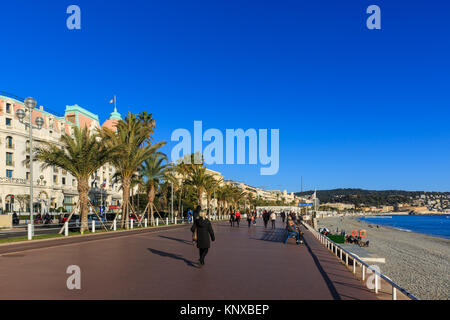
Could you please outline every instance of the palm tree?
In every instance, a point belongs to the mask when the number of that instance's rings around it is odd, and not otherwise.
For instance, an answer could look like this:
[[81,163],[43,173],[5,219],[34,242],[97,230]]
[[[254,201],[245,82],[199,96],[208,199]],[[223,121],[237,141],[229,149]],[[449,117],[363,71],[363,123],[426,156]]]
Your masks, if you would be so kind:
[[217,192],[216,195],[220,205],[219,204],[219,209],[221,212],[222,217],[226,212],[228,214],[230,209],[229,205],[231,204],[232,200],[233,189],[231,185],[225,185],[220,187],[219,187]]
[[159,152],[155,152],[150,155],[150,157],[145,160],[143,165],[141,169],[141,174],[144,179],[144,186],[146,191],[148,204],[147,209],[148,214],[151,213],[150,217],[151,225],[154,225],[154,201],[158,188],[162,181],[167,179],[168,170],[170,168],[168,164],[164,164],[163,162],[168,160],[165,154]]
[[219,187],[219,183],[212,175],[208,175],[208,177],[206,181],[205,182],[204,188],[207,198],[207,206],[208,218],[210,218],[211,213],[211,209],[210,207],[212,196],[218,188]]
[[113,158],[112,162],[117,171],[116,178],[121,181],[123,194],[122,213],[123,217],[121,227],[126,221],[126,229],[129,225],[129,206],[130,188],[132,180],[136,175],[142,164],[145,160],[150,158],[155,151],[166,143],[162,141],[152,145],[150,143],[154,127],[154,120],[146,113],[142,113],[137,116],[129,112],[127,117],[117,123],[116,132],[106,128],[102,128],[101,133],[108,146],[120,148],[121,151],[119,155]]
[[211,177],[212,176],[206,173],[206,168],[201,166],[194,166],[190,171],[186,183],[194,188],[196,192],[198,201],[198,205],[200,205],[201,207],[203,193],[204,193],[206,186],[208,182]]
[[42,142],[40,147],[35,148],[35,159],[42,162],[42,169],[53,166],[58,167],[71,173],[77,181],[77,188],[79,196],[79,200],[81,223],[81,233],[88,229],[88,221],[87,217],[89,200],[88,195],[90,189],[89,182],[89,177],[100,167],[111,160],[116,154],[116,148],[108,148],[96,134],[91,134],[87,128],[80,129],[74,126],[74,131],[72,136],[66,135],[61,136],[60,141],[63,148],[48,142]]
[[[177,164],[174,168],[173,175],[180,179],[176,179],[177,184],[173,180],[174,186],[179,184],[179,188],[178,209],[179,213],[182,214],[182,198],[186,188],[185,189],[184,184],[189,176],[195,168],[202,167],[204,164],[203,160],[203,156],[199,153],[195,154],[190,154],[184,155],[184,157],[178,160]],[[202,158],[202,163],[198,164],[195,163],[195,158]]]
[[234,208],[235,210],[238,209],[240,201],[245,198],[245,192],[244,192],[238,187],[232,187],[231,192],[231,197],[230,195],[233,205],[234,203]]
[[178,195],[178,208],[175,212],[175,216],[177,217],[182,214],[181,209],[181,205],[182,195],[183,189],[184,175],[181,174],[179,164],[177,165],[173,165],[173,163],[170,163],[167,168],[166,178],[166,182],[171,184],[170,188],[171,187],[173,187],[173,190],[175,198],[175,200]]

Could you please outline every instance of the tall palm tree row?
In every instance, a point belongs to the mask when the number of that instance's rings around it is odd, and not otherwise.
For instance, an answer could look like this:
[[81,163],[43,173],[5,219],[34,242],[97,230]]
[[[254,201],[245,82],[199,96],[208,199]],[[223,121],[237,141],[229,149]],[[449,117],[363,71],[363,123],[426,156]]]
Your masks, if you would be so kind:
[[201,207],[203,194],[206,188],[209,181],[212,177],[208,174],[206,172],[206,168],[202,166],[194,166],[189,172],[187,181],[186,182],[187,185],[193,187],[196,192],[197,196],[198,205],[200,205]]
[[151,145],[151,135],[154,130],[154,122],[150,114],[144,113],[136,115],[129,112],[125,119],[118,122],[115,131],[107,128],[102,128],[100,133],[107,146],[111,148],[116,148],[121,151],[110,161],[116,169],[115,179],[121,182],[123,195],[122,206],[122,228],[125,223],[127,229],[129,225],[130,204],[129,201],[132,179],[136,176],[144,161],[148,159],[161,147],[166,143],[160,142]]
[[79,195],[79,201],[81,225],[80,231],[82,233],[88,229],[88,217],[87,219],[89,198],[88,196],[90,188],[89,183],[89,178],[95,171],[108,162],[110,162],[118,153],[118,148],[114,147],[108,147],[100,138],[98,134],[91,134],[87,128],[80,129],[75,127],[72,136],[66,135],[62,135],[60,139],[62,147],[46,142],[41,142],[40,146],[36,147],[34,151],[35,155],[35,160],[42,162],[42,169],[51,166],[56,166],[69,172],[74,176],[77,181],[77,188]]
[[150,217],[151,225],[154,225],[154,202],[156,194],[158,187],[163,180],[167,180],[170,169],[169,165],[167,163],[167,158],[165,154],[159,152],[155,152],[150,155],[150,157],[145,160],[140,170],[143,178],[143,182],[142,183],[146,191],[148,204],[147,207],[147,213]]

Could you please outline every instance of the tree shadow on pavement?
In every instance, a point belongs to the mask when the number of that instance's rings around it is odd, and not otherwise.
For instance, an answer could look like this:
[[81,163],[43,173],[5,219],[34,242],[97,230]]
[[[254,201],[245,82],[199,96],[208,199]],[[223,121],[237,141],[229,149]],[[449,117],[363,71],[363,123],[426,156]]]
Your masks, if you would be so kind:
[[273,230],[271,229],[267,229],[261,237],[255,238],[257,237],[255,237],[251,239],[258,240],[274,242],[284,242],[286,235],[285,230],[283,229],[277,229]]
[[191,261],[186,259],[180,255],[169,253],[154,249],[150,248],[147,249],[152,253],[164,257],[168,257],[176,260],[180,260],[184,262],[189,266],[196,268],[198,268],[198,266]]
[[172,240],[180,242],[185,244],[192,245],[192,241],[189,241],[182,239],[171,237],[160,235],[159,236],[159,237],[164,238],[170,240]]

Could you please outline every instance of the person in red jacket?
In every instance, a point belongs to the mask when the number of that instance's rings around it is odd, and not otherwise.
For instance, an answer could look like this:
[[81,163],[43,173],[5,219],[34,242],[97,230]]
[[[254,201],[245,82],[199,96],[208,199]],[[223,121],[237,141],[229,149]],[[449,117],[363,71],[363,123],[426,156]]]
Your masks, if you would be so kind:
[[238,228],[239,226],[240,221],[241,217],[241,214],[239,210],[238,210],[235,215],[235,219],[237,223]]

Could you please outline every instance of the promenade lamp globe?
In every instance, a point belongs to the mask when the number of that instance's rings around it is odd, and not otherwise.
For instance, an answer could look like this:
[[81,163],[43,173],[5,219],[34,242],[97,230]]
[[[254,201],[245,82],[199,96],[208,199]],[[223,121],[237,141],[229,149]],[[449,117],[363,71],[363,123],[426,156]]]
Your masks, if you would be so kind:
[[39,118],[36,118],[35,122],[39,130],[43,127],[44,123],[44,119],[41,117],[37,117]]
[[22,122],[25,117],[25,111],[22,109],[18,109],[16,112],[16,114],[19,120]]
[[34,98],[30,97],[29,97],[25,99],[24,103],[27,108],[31,110],[35,108],[37,104],[36,100]]

